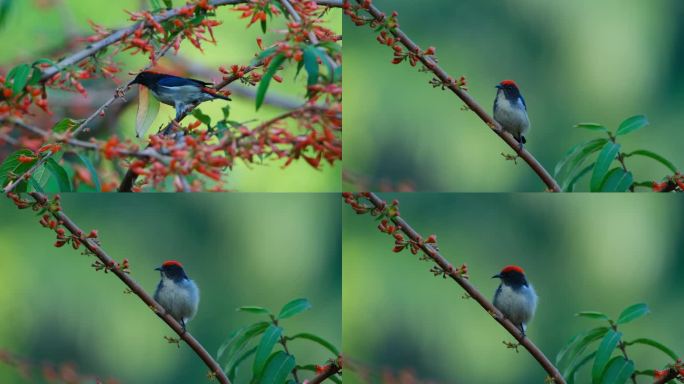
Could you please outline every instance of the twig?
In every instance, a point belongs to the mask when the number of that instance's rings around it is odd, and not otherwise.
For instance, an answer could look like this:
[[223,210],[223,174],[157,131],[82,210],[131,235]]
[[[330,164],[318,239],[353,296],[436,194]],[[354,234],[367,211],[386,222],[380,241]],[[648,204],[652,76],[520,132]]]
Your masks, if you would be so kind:
[[341,372],[342,370],[342,357],[340,356],[336,361],[332,361],[326,366],[324,370],[311,379],[306,381],[306,384],[317,384],[321,383],[330,377]]
[[664,376],[658,379],[654,380],[653,384],[664,384],[669,382],[679,377],[679,373],[677,369],[673,368],[669,368],[667,375]]
[[[219,365],[199,342],[186,330],[169,314],[134,280],[126,273],[118,268],[111,268],[110,271],[114,274],[134,293],[149,307],[182,339],[187,343],[204,362],[220,383],[225,384],[230,384],[230,382]],[[86,248],[96,256],[105,266],[114,266],[118,264],[100,247],[96,241],[85,237],[83,232],[62,210],[50,212],[66,228],[74,235],[80,237],[82,242]],[[44,205],[48,203],[48,199],[46,195],[36,192],[32,192],[31,195],[37,202]]]
[[[473,299],[488,313],[498,322],[533,356],[549,375],[557,384],[565,384],[566,382],[558,370],[536,345],[527,336],[523,336],[520,331],[512,322],[505,318],[501,312],[471,284],[468,280],[461,276],[457,269],[450,263],[431,245],[422,241],[423,237],[419,234],[399,215],[391,216],[391,221],[405,234],[413,241],[417,243],[426,255],[435,262],[444,273],[450,277],[465,290],[468,295]],[[364,193],[360,195],[367,199],[379,210],[384,210],[388,204],[373,193]]]
[[[431,72],[448,88],[467,105],[469,109],[476,113],[481,120],[487,124],[487,126],[511,147],[532,169],[546,185],[550,191],[556,192],[560,192],[561,189],[557,182],[537,160],[534,156],[525,149],[521,149],[519,143],[509,134],[502,130],[502,128],[469,94],[459,87],[456,83],[431,57],[421,54],[424,51],[415,43],[399,28],[395,27],[390,30],[391,34],[397,38],[410,52],[414,53],[427,69]],[[373,5],[369,3],[367,8],[364,7],[365,0],[356,0],[377,22],[382,23],[386,15]]]
[[[301,23],[302,21],[301,17],[291,4],[289,0],[279,0],[287,10],[293,20],[298,23]],[[312,44],[317,45],[319,42],[318,38],[315,35],[313,31],[309,31],[308,34],[309,39]],[[328,54],[324,55],[328,63],[332,68],[336,68],[338,65]]]

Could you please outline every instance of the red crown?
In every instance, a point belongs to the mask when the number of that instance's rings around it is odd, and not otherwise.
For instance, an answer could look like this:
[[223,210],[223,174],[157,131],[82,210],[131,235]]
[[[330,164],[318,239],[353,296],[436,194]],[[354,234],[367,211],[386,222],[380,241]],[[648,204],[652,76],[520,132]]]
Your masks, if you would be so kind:
[[501,273],[516,272],[517,272],[524,275],[525,273],[523,269],[521,267],[513,265],[509,265],[509,266],[504,267],[501,272]]
[[517,87],[517,84],[512,80],[505,80],[501,81],[500,85],[505,86],[512,86]]
[[165,261],[162,265],[164,267],[175,266],[179,266],[177,267],[183,268],[182,264],[180,262],[173,260],[167,260],[169,261]]

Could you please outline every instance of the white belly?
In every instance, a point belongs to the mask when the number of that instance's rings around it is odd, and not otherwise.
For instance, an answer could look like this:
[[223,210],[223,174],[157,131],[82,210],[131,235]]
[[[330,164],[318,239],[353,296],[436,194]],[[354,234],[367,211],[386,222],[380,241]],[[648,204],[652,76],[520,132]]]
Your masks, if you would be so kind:
[[536,309],[537,299],[535,292],[531,285],[521,287],[519,290],[514,290],[510,287],[502,284],[498,295],[496,296],[493,304],[497,308],[512,322],[517,325],[525,324],[530,321]]
[[494,112],[494,118],[503,128],[505,130],[516,137],[524,136],[529,131],[530,125],[527,113],[521,100],[517,100],[517,104],[516,106],[504,96],[503,92],[499,92],[496,101],[497,106]]
[[199,299],[199,292],[196,286],[193,282],[187,281],[179,284],[169,279],[164,278],[161,283],[162,285],[155,295],[155,300],[173,317],[177,320],[183,320],[187,321],[196,315]]

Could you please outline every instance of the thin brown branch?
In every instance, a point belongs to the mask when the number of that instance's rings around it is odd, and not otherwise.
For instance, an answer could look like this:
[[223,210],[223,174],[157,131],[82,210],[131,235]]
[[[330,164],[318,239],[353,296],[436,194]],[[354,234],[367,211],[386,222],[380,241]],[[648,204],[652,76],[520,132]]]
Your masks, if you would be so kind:
[[[471,110],[495,133],[512,149],[525,161],[544,183],[550,191],[556,192],[560,192],[561,189],[557,182],[541,164],[537,160],[534,156],[525,149],[521,149],[520,145],[511,135],[504,131],[500,125],[469,94],[458,86],[453,77],[449,76],[446,71],[439,66],[434,59],[427,55],[422,54],[423,50],[406,35],[400,28],[396,27],[389,30],[410,52],[414,53],[424,66],[431,72],[448,88],[465,103],[467,107]],[[385,19],[385,14],[372,4],[369,4],[368,8],[364,8],[378,23],[382,23]],[[356,0],[362,7],[365,2],[364,0]]]
[[668,373],[664,376],[660,378],[654,380],[653,384],[663,384],[668,383],[674,380],[680,376],[678,370],[673,367],[668,369]]
[[[519,329],[510,321],[504,317],[502,313],[481,293],[477,289],[470,281],[463,277],[455,267],[431,245],[423,241],[424,238],[417,232],[399,215],[391,216],[391,221],[405,234],[413,241],[417,243],[425,254],[437,264],[440,269],[466,291],[469,297],[473,299],[488,313],[526,349],[538,362],[554,381],[558,384],[565,384],[565,380],[557,369],[553,364],[544,354],[527,336],[523,336]],[[369,200],[377,210],[382,211],[389,205],[374,193],[363,193],[360,195]]]
[[337,360],[333,361],[326,365],[323,371],[319,373],[313,378],[306,381],[306,384],[318,384],[339,373],[341,373],[343,364],[341,355]]
[[[230,382],[219,365],[199,342],[186,330],[169,314],[134,280],[129,275],[119,268],[112,268],[117,264],[104,250],[95,240],[87,238],[84,233],[62,210],[50,212],[58,221],[74,235],[80,237],[82,242],[87,249],[91,252],[107,267],[113,267],[109,270],[114,274],[134,293],[149,307],[183,340],[187,343],[207,366],[211,371],[210,375],[217,378],[220,383],[225,384],[230,384]],[[43,205],[49,203],[47,196],[41,193],[36,192],[32,192],[31,195],[36,201]]]

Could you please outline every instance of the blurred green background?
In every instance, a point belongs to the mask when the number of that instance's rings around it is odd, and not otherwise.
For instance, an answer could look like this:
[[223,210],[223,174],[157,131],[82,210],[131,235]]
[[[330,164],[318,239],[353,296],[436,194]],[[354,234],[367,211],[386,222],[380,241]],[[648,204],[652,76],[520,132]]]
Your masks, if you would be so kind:
[[[69,35],[92,35],[88,20],[113,29],[131,25],[130,16],[125,11],[136,11],[151,4],[146,0],[94,1],[84,0],[32,0],[28,1],[13,1],[6,19],[0,29],[0,67],[4,74],[15,65],[45,57],[55,59],[84,47],[83,42],[63,52],[59,48],[67,45]],[[262,36],[264,47],[278,40],[285,25],[282,17],[274,19],[266,36],[256,24],[247,30],[248,19],[240,19],[241,12],[233,11],[232,5],[217,8],[217,20],[224,22],[213,30],[218,44],[203,43],[203,54],[185,39],[176,58],[171,51],[160,63],[165,67],[178,71],[183,75],[216,82],[221,81],[218,66],[248,65],[258,50],[256,39]],[[319,192],[340,191],[341,164],[337,163],[332,167],[325,163],[320,170],[315,170],[304,161],[297,161],[282,170],[285,159],[253,165],[246,165],[239,160],[227,177],[227,188],[240,191]],[[111,80],[92,80],[82,82],[92,98],[88,100],[77,94],[48,90],[49,102],[55,113],[51,118],[39,110],[34,123],[46,129],[65,116],[84,118],[92,113],[112,95],[116,86]],[[230,104],[232,121],[249,122],[249,127],[285,112],[283,108],[266,105],[256,112],[254,98],[235,93]],[[135,86],[127,96],[133,100],[110,127],[95,128],[95,137],[106,138],[113,134],[135,140],[135,119],[138,101]],[[306,76],[294,78],[295,68],[288,68],[282,73],[283,83],[273,82],[269,88],[269,94],[296,103],[305,101]],[[127,51],[117,55],[115,61],[123,65],[118,77],[124,81],[129,81],[129,72],[135,73],[148,63],[147,57],[140,54],[132,56]],[[227,104],[222,101],[202,103],[200,109],[216,121],[222,117],[221,108]],[[175,115],[172,107],[162,105],[158,116],[149,132],[156,132],[156,127],[169,122]],[[341,33],[341,12],[336,8],[325,15],[326,26]],[[174,0],[174,6],[184,5],[186,1]],[[235,84],[228,88],[234,91],[241,85]],[[50,55],[57,49],[60,53]]]
[[[492,297],[500,281],[490,278],[506,265],[517,264],[524,268],[539,297],[537,314],[528,327],[528,336],[554,361],[557,352],[575,333],[605,324],[574,316],[578,311],[595,310],[604,312],[615,318],[628,305],[644,301],[650,306],[652,314],[621,327],[626,340],[648,337],[664,343],[681,356],[684,351],[684,330],[681,326],[684,261],[683,219],[684,201],[673,196],[569,195],[557,196],[534,194],[499,195],[477,194],[380,194],[387,201],[398,197],[402,217],[424,237],[436,233],[441,253],[454,265],[468,264],[471,282],[487,297]],[[461,299],[464,292],[454,281],[432,276],[429,270],[432,264],[420,261],[408,252],[392,253],[394,239],[376,229],[377,223],[368,216],[359,216],[346,205],[343,212],[343,346],[346,356],[378,373],[387,368],[395,372],[405,369],[413,370],[419,378],[445,383],[542,383],[546,373],[524,349],[519,354],[507,348],[501,342],[515,340],[472,300]],[[637,364],[637,369],[662,368],[669,360],[665,354],[646,346],[631,346],[627,351]],[[345,383],[360,382],[355,374],[346,372]],[[576,382],[589,382],[586,368]]]
[[[286,333],[312,332],[341,347],[341,226],[339,196],[328,194],[222,194],[107,196],[100,194],[70,194],[63,197],[63,209],[84,229],[98,228],[104,249],[117,260],[129,259],[133,278],[152,294],[160,275],[153,269],[168,258],[183,262],[188,275],[200,286],[201,300],[198,314],[187,328],[213,356],[231,330],[261,320],[258,315],[236,312],[235,308],[244,305],[262,305],[276,311],[293,298],[307,297],[313,305],[312,309],[282,323]],[[80,372],[115,378],[122,383],[206,383],[207,366],[183,343],[179,349],[162,338],[176,335],[135,296],[124,294],[125,286],[113,275],[95,271],[89,265],[95,260],[69,248],[53,248],[54,233],[42,228],[33,212],[17,210],[7,198],[0,202],[0,282],[0,348],[36,362],[48,361],[53,363],[74,362]],[[321,346],[305,341],[292,341],[288,345],[300,364],[324,364],[330,356]],[[0,383],[23,383],[12,368],[0,362]],[[248,382],[245,373],[251,371],[250,359],[236,383]]]
[[[658,152],[680,167],[684,166],[682,111],[684,103],[684,73],[681,69],[684,58],[684,3],[678,0],[638,1],[603,1],[485,0],[446,1],[434,0],[377,0],[373,3],[388,14],[398,10],[400,26],[422,49],[435,45],[440,65],[453,77],[466,76],[471,95],[491,113],[497,83],[504,79],[516,79],[527,102],[532,126],[527,147],[550,172],[564,152],[574,144],[594,138],[594,133],[572,127],[579,122],[597,122],[614,129],[625,118],[638,114],[646,114],[652,126],[621,139],[624,149],[649,149]],[[397,190],[398,183],[412,185],[418,191],[539,191],[545,188],[528,166],[504,160],[500,154],[513,152],[471,112],[460,111],[463,103],[449,91],[434,89],[427,83],[432,77],[406,64],[392,65],[392,49],[377,43],[374,32],[366,26],[357,28],[344,16],[346,73],[345,94],[345,146],[345,171],[369,185],[375,191],[381,183]],[[638,181],[660,179],[670,171],[654,161],[634,158],[626,161]],[[345,190],[355,189],[354,183],[345,183]]]

